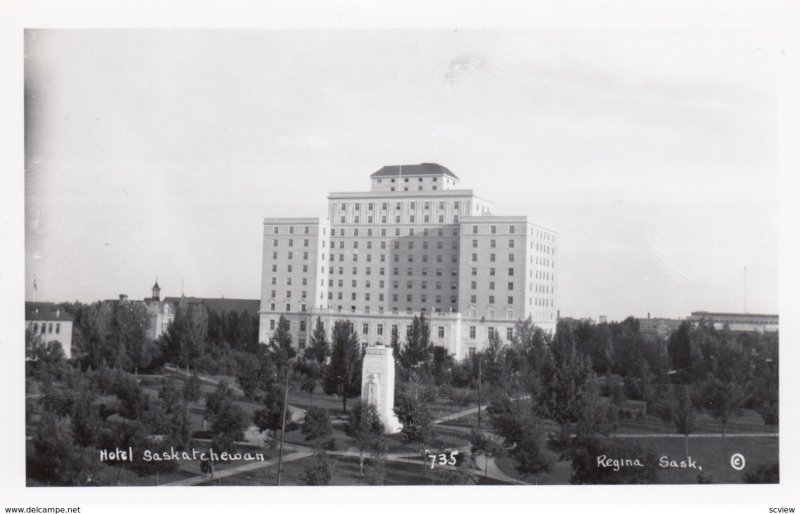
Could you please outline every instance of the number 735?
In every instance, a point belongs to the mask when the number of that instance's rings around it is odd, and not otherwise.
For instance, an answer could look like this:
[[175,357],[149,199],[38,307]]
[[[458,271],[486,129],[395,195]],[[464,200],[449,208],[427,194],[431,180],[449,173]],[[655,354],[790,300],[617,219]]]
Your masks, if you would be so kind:
[[433,469],[436,464],[443,465],[456,465],[456,456],[460,453],[456,450],[448,453],[432,454],[428,454],[427,456],[431,461],[431,469]]

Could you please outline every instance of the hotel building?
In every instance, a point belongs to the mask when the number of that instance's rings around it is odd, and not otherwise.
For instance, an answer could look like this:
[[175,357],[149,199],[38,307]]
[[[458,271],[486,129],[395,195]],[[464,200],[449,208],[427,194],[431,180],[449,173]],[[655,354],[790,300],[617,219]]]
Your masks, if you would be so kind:
[[490,333],[497,330],[501,339],[509,340],[515,323],[530,316],[535,324],[546,330],[554,330],[556,322],[557,233],[528,221],[526,216],[493,216],[491,203],[468,189],[458,189],[459,178],[445,167],[430,163],[416,165],[386,166],[371,175],[370,191],[329,193],[327,218],[265,218],[259,341],[269,342],[281,314],[287,319],[294,343],[303,350],[319,316],[330,334],[334,321],[345,318],[353,323],[363,344],[389,344],[392,332],[397,332],[402,343],[415,315],[424,312],[430,323],[432,344],[446,347],[458,359],[487,346]]

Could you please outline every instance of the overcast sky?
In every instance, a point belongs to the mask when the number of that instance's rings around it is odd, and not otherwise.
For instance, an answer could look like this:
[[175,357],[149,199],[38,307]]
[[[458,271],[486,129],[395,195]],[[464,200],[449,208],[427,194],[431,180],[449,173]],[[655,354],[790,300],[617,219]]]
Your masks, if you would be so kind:
[[438,162],[459,175],[462,186],[495,203],[494,214],[521,215],[559,231],[558,308],[566,316],[686,316],[693,310],[743,311],[747,268],[747,309],[751,312],[778,312],[778,195],[776,62],[781,52],[763,33],[732,32],[508,31],[237,31],[42,30],[26,32],[26,299],[96,301],[127,293],[134,299],[146,296],[157,274],[164,295],[180,295],[182,279],[187,296],[259,298],[263,217],[280,216],[326,216],[327,192],[368,190],[370,174],[386,164]]

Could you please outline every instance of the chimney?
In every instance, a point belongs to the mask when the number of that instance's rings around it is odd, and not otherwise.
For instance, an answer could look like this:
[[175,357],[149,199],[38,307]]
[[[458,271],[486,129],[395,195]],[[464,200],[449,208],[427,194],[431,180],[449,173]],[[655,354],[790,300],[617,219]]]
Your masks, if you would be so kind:
[[651,317],[650,312],[648,312],[647,315],[647,319],[650,319]]
[[128,299],[128,295],[126,294],[120,294],[119,297],[119,301],[122,302],[126,302]]

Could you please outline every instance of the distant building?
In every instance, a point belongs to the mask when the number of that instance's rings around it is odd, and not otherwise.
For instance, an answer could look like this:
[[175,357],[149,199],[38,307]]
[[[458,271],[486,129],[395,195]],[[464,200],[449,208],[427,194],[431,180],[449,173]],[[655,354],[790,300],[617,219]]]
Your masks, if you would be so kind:
[[651,318],[650,313],[648,313],[647,318],[638,318],[639,326],[639,330],[641,334],[663,340],[669,337],[673,331],[677,329],[683,321],[682,319],[660,318]]
[[245,311],[257,316],[259,312],[261,301],[257,299],[239,299],[217,298],[181,297],[166,297],[164,301],[176,308],[182,300],[190,304],[202,305],[212,312],[217,314],[221,314],[225,312],[236,312],[240,313]]
[[[73,318],[60,307],[53,303],[47,302],[26,302],[26,330],[29,330],[34,337],[43,343],[54,341],[60,344],[66,359],[72,358],[72,340]],[[26,348],[26,357],[30,355],[31,348]]]
[[779,328],[779,315],[738,313],[720,313],[701,311],[696,311],[691,313],[690,320],[694,326],[702,322],[714,326],[715,329],[722,329],[726,324],[731,331],[752,332],[776,332]]

